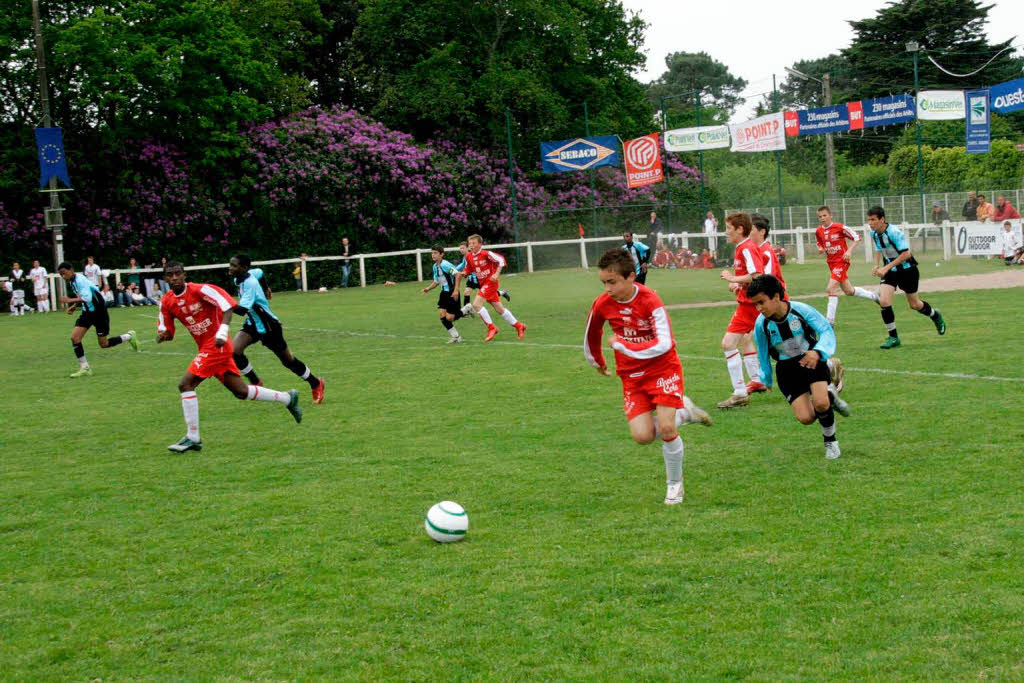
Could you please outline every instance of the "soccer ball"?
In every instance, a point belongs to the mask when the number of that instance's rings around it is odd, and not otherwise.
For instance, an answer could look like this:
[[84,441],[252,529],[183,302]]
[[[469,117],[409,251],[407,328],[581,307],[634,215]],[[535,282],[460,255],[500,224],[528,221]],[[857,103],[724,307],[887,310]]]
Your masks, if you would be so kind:
[[463,540],[468,529],[468,516],[463,507],[457,503],[450,501],[443,501],[432,506],[427,514],[424,525],[427,535],[432,539],[440,543],[448,543]]
[[328,288],[325,286],[323,286],[318,289],[319,294],[320,293],[324,293],[328,292]]

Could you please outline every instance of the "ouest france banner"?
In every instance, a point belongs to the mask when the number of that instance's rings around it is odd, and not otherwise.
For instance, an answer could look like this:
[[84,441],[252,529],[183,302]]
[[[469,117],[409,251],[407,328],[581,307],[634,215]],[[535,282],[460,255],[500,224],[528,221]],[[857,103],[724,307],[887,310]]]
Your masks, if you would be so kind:
[[664,147],[666,151],[677,152],[686,152],[699,151],[730,147],[730,136],[728,126],[720,125],[669,130],[664,133]]

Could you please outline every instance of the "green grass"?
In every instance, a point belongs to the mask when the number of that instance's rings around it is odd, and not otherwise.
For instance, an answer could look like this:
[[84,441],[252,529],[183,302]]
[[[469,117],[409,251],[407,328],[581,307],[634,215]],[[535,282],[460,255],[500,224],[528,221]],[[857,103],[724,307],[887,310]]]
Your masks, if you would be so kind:
[[[1024,477],[1020,476],[1022,381],[886,374],[887,370],[1020,378],[1018,290],[926,294],[950,322],[945,338],[900,299],[894,305],[904,347],[880,352],[884,331],[875,305],[848,297],[840,302],[838,335],[854,417],[837,419],[843,458],[825,461],[818,427],[799,425],[777,391],[736,412],[716,413],[714,428],[686,428],[686,503],[666,508],[661,448],[632,444],[622,415],[619,380],[600,376],[585,364],[579,346],[590,301],[601,291],[594,272],[558,271],[502,279],[513,295],[511,309],[531,327],[522,343],[504,323],[496,343],[483,345],[479,320],[458,323],[469,343],[448,347],[429,295],[420,297],[417,284],[274,297],[293,351],[328,379],[326,403],[311,407],[306,388],[261,347],[249,354],[269,387],[301,389],[307,417],[298,427],[279,405],[238,402],[212,380],[200,387],[203,453],[178,456],[164,450],[185,432],[175,385],[195,352],[187,335],[138,355],[124,347],[104,352],[86,338],[95,377],[66,380],[76,364],[67,339],[72,319],[60,314],[0,319],[0,353],[8,417],[0,434],[0,677],[7,680],[165,678],[526,679],[1018,679],[1024,676]],[[689,396],[709,409],[730,392],[719,344],[731,307],[671,310]],[[650,282],[669,304],[728,298],[715,272],[653,272]],[[443,498],[458,501],[469,511],[470,531],[464,543],[438,546],[421,528],[427,508]],[[819,263],[785,268],[793,294],[822,292],[826,269]],[[113,331],[135,328],[152,340],[154,308],[112,311]],[[1003,265],[967,260],[922,267],[925,275],[989,271]],[[859,263],[854,282],[871,283]]]

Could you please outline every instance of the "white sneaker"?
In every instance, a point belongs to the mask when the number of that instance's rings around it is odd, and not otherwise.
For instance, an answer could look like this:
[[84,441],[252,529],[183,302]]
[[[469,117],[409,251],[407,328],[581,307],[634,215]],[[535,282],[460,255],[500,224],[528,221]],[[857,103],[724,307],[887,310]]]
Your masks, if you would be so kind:
[[825,442],[825,457],[830,460],[840,458],[841,453],[838,441],[832,441],[830,442]]
[[712,420],[709,414],[704,410],[695,404],[689,396],[683,395],[684,408],[689,412],[690,419],[686,420],[681,417],[679,411],[677,411],[677,427],[690,424],[700,423],[708,426],[712,426]]
[[461,336],[451,337],[447,344],[451,344],[462,343],[463,339]]
[[669,484],[667,487],[666,496],[664,502],[667,505],[675,505],[683,502],[684,496],[684,485],[682,480],[681,480],[675,484]]

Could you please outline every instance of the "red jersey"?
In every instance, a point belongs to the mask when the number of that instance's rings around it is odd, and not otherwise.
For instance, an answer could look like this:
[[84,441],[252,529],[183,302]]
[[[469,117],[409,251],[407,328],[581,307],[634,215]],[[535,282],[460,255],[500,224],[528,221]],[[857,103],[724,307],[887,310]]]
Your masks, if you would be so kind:
[[496,272],[498,268],[506,266],[506,261],[500,254],[483,249],[474,254],[472,251],[467,251],[466,256],[467,266],[466,271],[475,274],[479,283],[482,285]]
[[174,318],[180,320],[194,338],[200,351],[216,349],[215,336],[223,318],[223,313],[236,306],[236,301],[221,288],[211,284],[187,283],[184,291],[180,296],[169,290],[161,300],[160,310],[158,318],[158,332],[170,332],[173,338],[175,331]]
[[824,250],[827,262],[830,266],[844,263],[843,256],[847,249],[847,239],[851,240],[855,243],[860,241],[860,237],[857,232],[841,224],[832,222],[829,226],[819,226],[816,231],[816,241],[819,248]]
[[[748,236],[736,246],[734,258],[734,276],[752,275],[764,273],[764,258],[759,249]],[[736,293],[736,300],[741,303],[752,303],[746,292],[747,286],[742,284]]]
[[764,261],[764,273],[775,276],[785,288],[785,282],[778,257],[769,241],[765,240],[759,247]]
[[602,349],[603,325],[608,322],[616,336],[613,344],[617,373],[621,378],[654,367],[666,361],[679,363],[668,316],[660,297],[653,291],[642,285],[635,285],[635,293],[629,301],[620,303],[605,293],[595,299],[587,322],[584,344],[584,356],[591,365],[598,368],[606,367]]

